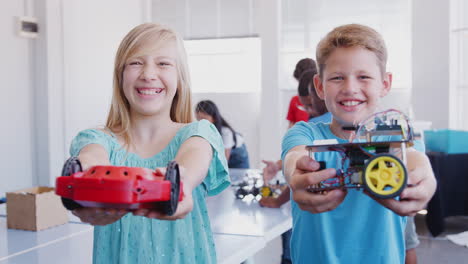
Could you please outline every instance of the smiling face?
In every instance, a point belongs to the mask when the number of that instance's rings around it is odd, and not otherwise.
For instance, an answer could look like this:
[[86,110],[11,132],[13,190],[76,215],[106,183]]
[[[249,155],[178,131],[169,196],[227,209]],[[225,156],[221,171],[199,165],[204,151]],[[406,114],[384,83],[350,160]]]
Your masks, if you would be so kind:
[[391,74],[381,72],[375,53],[361,47],[357,46],[349,48],[338,48],[333,51],[325,62],[322,77],[316,76],[314,80],[318,96],[325,101],[327,108],[333,115],[333,119],[331,127],[334,132],[338,132],[338,137],[342,126],[350,126],[358,123],[375,112],[378,106],[381,97],[385,96],[389,91],[391,87]]
[[122,85],[124,94],[130,106],[131,115],[151,116],[157,114],[161,114],[169,116],[172,103],[177,90],[177,78],[176,57],[177,51],[173,42],[167,42],[154,51],[149,54],[139,55],[129,58],[125,63],[125,68],[123,72],[123,80]]

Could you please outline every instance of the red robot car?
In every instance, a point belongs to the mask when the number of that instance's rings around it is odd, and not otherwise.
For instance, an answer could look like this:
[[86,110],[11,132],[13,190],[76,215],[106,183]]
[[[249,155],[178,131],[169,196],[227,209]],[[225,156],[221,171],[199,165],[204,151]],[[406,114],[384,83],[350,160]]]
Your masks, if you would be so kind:
[[173,215],[177,208],[178,202],[182,200],[183,195],[182,186],[178,164],[174,160],[168,163],[165,176],[158,171],[145,168],[114,166],[94,166],[83,172],[81,164],[77,157],[72,157],[65,162],[62,172],[62,175],[56,179],[56,194],[62,197],[62,201],[64,205],[69,211],[83,207],[94,207],[109,208],[130,209],[130,210],[143,208],[156,209],[168,215]]

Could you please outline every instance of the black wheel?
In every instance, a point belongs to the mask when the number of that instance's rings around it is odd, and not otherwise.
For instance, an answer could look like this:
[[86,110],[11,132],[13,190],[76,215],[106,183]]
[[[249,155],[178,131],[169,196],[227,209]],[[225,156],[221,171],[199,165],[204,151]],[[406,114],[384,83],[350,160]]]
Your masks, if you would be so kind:
[[[82,171],[82,167],[78,157],[70,157],[65,163],[62,170],[61,176],[70,176],[75,173],[77,172],[81,172]],[[63,204],[66,209],[71,210],[82,208],[83,206],[70,199],[61,197],[63,198],[61,198]]]
[[161,202],[162,204],[162,212],[166,214],[167,215],[173,215],[176,211],[178,203],[180,192],[180,173],[178,164],[174,161],[172,161],[168,163],[165,176],[165,180],[166,180],[170,181],[171,185],[171,191],[170,200],[168,201]]

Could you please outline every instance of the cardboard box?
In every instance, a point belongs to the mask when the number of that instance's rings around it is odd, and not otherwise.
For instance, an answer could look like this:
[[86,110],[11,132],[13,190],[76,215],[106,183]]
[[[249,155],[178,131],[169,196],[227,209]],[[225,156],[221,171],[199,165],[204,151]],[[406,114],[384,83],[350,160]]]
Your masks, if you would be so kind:
[[7,207],[7,224],[8,228],[36,231],[63,224],[68,223],[68,213],[62,204],[60,197],[55,194],[54,188],[46,187],[34,187],[13,192],[9,192],[6,194],[7,200],[6,209]]

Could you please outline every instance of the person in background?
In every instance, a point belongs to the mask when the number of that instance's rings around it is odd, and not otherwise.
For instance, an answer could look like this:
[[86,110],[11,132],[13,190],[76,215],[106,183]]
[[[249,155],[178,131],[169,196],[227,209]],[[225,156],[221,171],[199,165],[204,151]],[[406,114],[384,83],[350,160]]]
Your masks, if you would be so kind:
[[230,185],[228,171],[221,136],[213,125],[206,121],[193,122],[189,76],[184,47],[182,40],[173,30],[159,24],[147,23],[133,28],[121,42],[116,55],[114,73],[113,97],[106,125],[103,129],[88,129],[80,132],[71,142],[70,155],[78,157],[84,171],[95,165],[108,165],[149,168],[164,173],[168,162],[174,160],[179,164],[180,173],[184,196],[178,205],[176,212],[172,216],[166,215],[155,209],[124,210],[85,207],[72,211],[81,221],[94,225],[93,263],[216,263],[217,259],[205,199],[206,195],[216,195]]
[[[316,93],[313,81],[315,74],[317,74],[317,67],[315,67],[315,61],[311,59],[307,59],[312,61],[314,63],[308,67],[310,68],[303,72],[299,80],[298,91],[298,96],[308,115],[309,122],[331,122],[331,115],[327,110],[324,101],[319,98]],[[259,202],[261,206],[273,208],[279,208],[284,204],[290,200],[290,190],[287,186],[278,197],[263,197]],[[266,166],[263,170],[263,179],[265,184],[275,177],[282,167],[282,160],[275,161],[264,161]],[[291,229],[282,234],[282,243],[283,247],[282,264],[291,263],[290,252],[290,242],[292,231]]]
[[[334,139],[341,143],[347,143],[352,132],[342,128],[358,123],[377,111],[380,101],[391,89],[392,75],[386,71],[387,51],[381,35],[371,28],[362,25],[350,24],[335,28],[320,41],[316,49],[319,74],[314,77],[314,83],[318,96],[325,101],[327,108],[332,114],[332,120],[330,124],[323,123],[301,122],[288,131],[283,139],[282,148],[283,170],[292,192],[293,235],[291,239],[292,261],[298,263],[307,263],[311,260],[320,263],[403,263],[405,258],[404,230],[407,216],[415,214],[424,207],[435,192],[436,183],[429,160],[423,151],[422,142],[416,140],[414,146],[406,150],[408,177],[409,186],[400,194],[399,199],[380,199],[354,189],[335,189],[318,193],[309,192],[308,187],[334,177],[340,168],[342,157],[339,152],[316,152],[311,156],[305,147],[315,140]],[[319,170],[320,166],[318,161],[326,161],[327,169]],[[390,136],[382,134],[377,141],[388,141]]]
[[215,103],[210,100],[203,100],[198,103],[195,108],[195,112],[197,120],[205,119],[214,124],[217,129],[221,133],[224,145],[226,158],[228,161],[228,168],[249,168],[249,158],[247,149],[245,143],[244,138],[232,128],[226,120],[222,117],[218,108]]
[[[292,127],[296,123],[300,121],[309,121],[309,115],[303,106],[300,100],[298,95],[292,97],[289,104],[288,111],[286,119],[289,121],[288,128]],[[296,80],[299,81],[303,73],[308,70],[313,70],[317,68],[314,60],[308,58],[304,58],[297,62],[293,75]]]

